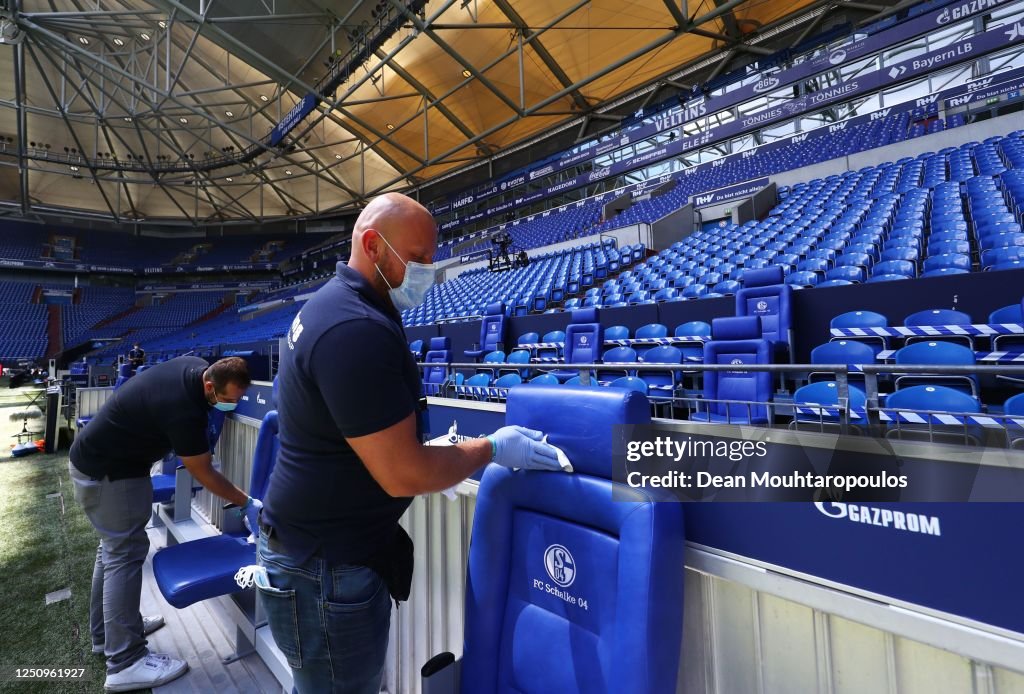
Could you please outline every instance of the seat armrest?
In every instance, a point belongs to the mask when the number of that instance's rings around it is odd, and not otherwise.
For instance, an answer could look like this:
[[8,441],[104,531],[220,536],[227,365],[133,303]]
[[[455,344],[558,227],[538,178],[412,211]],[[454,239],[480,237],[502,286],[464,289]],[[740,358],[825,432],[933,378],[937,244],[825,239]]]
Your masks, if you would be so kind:
[[421,688],[422,694],[459,694],[461,687],[461,660],[456,660],[453,654],[449,652],[443,652],[431,658],[421,668]]

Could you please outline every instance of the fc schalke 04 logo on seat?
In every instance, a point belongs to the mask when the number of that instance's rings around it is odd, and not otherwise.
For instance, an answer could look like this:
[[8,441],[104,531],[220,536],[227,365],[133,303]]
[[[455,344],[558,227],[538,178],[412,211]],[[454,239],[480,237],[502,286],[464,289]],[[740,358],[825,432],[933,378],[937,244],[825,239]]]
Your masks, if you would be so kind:
[[559,586],[565,588],[572,584],[576,576],[576,568],[574,559],[567,548],[558,544],[553,544],[546,549],[544,556],[545,569],[550,578]]
[[768,309],[768,304],[765,300],[760,300],[756,305],[757,310],[762,311],[764,311]]

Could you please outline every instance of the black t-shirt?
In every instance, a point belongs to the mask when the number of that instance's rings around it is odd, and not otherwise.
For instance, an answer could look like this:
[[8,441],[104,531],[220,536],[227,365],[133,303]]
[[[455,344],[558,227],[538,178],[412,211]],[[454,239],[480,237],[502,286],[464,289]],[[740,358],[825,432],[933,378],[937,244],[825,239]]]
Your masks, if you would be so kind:
[[128,356],[128,360],[133,364],[141,365],[145,359],[145,351],[141,347],[130,349]]
[[179,456],[195,456],[209,451],[207,433],[209,405],[204,395],[202,374],[208,367],[207,361],[196,357],[180,357],[154,366],[127,380],[103,405],[99,411],[79,433],[71,447],[70,458],[77,469],[95,478],[107,477],[111,480],[147,476],[151,465],[172,450]]
[[302,562],[315,553],[333,562],[361,564],[390,544],[400,518],[412,499],[391,497],[381,488],[346,441],[346,437],[361,437],[390,427],[416,411],[422,386],[418,369],[407,346],[399,315],[382,301],[362,275],[339,262],[336,275],[309,299],[293,322],[281,353],[277,397],[280,450],[264,501],[263,518],[289,553]]

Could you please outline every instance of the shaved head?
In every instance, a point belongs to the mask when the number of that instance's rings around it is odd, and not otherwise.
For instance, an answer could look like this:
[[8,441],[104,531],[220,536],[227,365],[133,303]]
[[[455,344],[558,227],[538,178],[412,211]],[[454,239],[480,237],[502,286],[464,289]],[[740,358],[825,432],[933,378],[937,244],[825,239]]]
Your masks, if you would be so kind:
[[400,286],[405,277],[405,263],[412,261],[425,264],[432,264],[437,242],[437,231],[435,223],[428,210],[413,199],[399,193],[387,193],[372,200],[360,214],[354,226],[349,266],[362,274],[384,299],[390,302],[388,288]]

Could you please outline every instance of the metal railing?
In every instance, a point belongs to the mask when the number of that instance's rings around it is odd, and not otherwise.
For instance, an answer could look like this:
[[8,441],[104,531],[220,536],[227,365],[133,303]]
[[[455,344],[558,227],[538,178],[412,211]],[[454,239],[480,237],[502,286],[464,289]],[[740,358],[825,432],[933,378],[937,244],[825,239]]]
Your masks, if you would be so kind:
[[[921,425],[925,425],[930,441],[939,436],[948,438],[954,427],[959,427],[965,443],[975,440],[978,428],[1006,428],[1020,425],[1024,434],[1024,417],[1002,414],[899,408],[898,412],[921,415],[921,422],[907,422],[888,413],[897,411],[880,403],[879,376],[917,374],[937,376],[1004,376],[1012,374],[1024,375],[1024,364],[1004,365],[901,365],[883,364],[858,365],[856,371],[846,364],[706,364],[691,362],[679,364],[632,362],[569,364],[562,363],[518,364],[503,362],[470,362],[428,363],[419,362],[421,368],[445,367],[446,379],[439,391],[442,397],[455,392],[455,374],[460,371],[493,371],[547,373],[577,371],[581,385],[597,385],[596,371],[611,368],[632,372],[641,377],[645,373],[672,373],[672,390],[647,392],[653,407],[681,406],[690,411],[708,410],[712,404],[724,405],[725,424],[749,424],[758,408],[765,410],[770,425],[781,411],[792,410],[794,423],[814,423],[813,419],[798,416],[797,408],[817,411],[819,425],[823,431],[828,424],[842,434],[861,432],[882,437],[889,431],[902,438],[904,431],[922,432]],[[800,403],[790,400],[755,401],[713,398],[686,392],[682,386],[684,374],[702,374],[706,372],[742,372],[799,375],[831,373],[836,384],[837,403]],[[865,408],[850,408],[850,374],[864,377]],[[747,417],[733,414],[734,405],[742,407]],[[944,422],[942,416],[955,418],[956,422]]]

